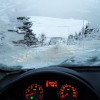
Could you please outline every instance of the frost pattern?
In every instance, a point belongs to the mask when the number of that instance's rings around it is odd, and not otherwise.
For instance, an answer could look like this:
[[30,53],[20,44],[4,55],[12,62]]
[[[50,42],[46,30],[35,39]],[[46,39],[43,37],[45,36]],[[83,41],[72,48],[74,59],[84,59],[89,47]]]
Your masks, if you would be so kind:
[[[41,32],[41,35],[36,37],[38,40],[39,41],[37,45],[36,46],[32,45],[33,46],[21,45],[14,45],[13,40],[16,41],[21,40],[25,37],[24,36],[23,34],[17,34],[17,32],[6,31],[10,29],[16,30],[16,27],[23,24],[19,24],[16,20],[16,18],[13,19],[10,19],[10,23],[8,20],[8,23],[4,24],[5,30],[1,31],[0,32],[0,68],[4,70],[13,70],[28,69],[44,67],[52,65],[63,64],[69,65],[84,66],[99,66],[100,64],[100,56],[99,58],[100,52],[100,33],[98,29],[93,29],[90,33],[90,30],[88,30],[87,34],[84,35],[84,39],[82,36],[83,36],[82,33],[80,34],[79,35],[77,31],[74,35],[70,35],[70,37],[71,38],[67,38],[68,34],[67,35],[64,39],[64,37],[47,37],[47,35],[45,33]],[[2,28],[4,26],[0,26],[2,30]],[[52,31],[51,31],[52,33],[54,32]],[[89,27],[88,29],[90,29]],[[34,32],[34,29],[33,30]],[[84,31],[85,33],[85,30]],[[70,42],[69,40],[70,39]]]

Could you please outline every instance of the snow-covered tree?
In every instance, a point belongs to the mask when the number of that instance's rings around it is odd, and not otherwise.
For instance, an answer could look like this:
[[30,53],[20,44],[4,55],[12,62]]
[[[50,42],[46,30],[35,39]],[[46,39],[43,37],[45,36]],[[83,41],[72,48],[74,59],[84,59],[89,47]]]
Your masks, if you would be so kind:
[[17,30],[9,30],[7,31],[14,32],[18,32],[16,33],[20,35],[21,34],[25,35],[24,36],[23,40],[13,41],[11,41],[15,44],[24,44],[28,46],[35,45],[39,44],[38,43],[38,40],[33,32],[30,28],[32,27],[32,22],[29,21],[30,18],[28,17],[17,17],[17,21],[20,23],[23,23],[18,25],[21,25],[15,29]]
[[42,46],[45,44],[46,36],[46,35],[42,33],[40,37],[40,41],[39,41]]
[[69,35],[67,39],[67,45],[75,44],[74,43],[74,41],[75,39],[73,35]]
[[75,34],[74,39],[77,40],[78,40],[79,37],[77,33],[75,31]]
[[67,40],[67,44],[70,45],[76,44],[80,44],[82,40],[89,40],[87,41],[91,40],[95,40],[93,39],[98,40],[100,40],[100,33],[98,29],[92,28],[89,27],[89,23],[88,26],[87,24],[85,28],[82,28],[82,31],[77,34],[76,32],[75,35],[69,35]]

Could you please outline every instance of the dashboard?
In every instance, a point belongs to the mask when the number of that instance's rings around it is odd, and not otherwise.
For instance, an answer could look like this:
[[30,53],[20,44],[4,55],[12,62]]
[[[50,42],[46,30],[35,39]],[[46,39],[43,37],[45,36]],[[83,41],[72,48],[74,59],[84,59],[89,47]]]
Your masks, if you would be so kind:
[[17,77],[11,82],[3,88],[0,94],[0,100],[91,100],[96,99],[94,100],[99,100],[99,98],[96,94],[95,90],[91,84],[85,80],[83,76],[77,72],[67,68],[52,67],[48,67],[46,68],[42,68],[34,70],[30,70],[30,71],[24,73]]
[[28,86],[25,91],[25,100],[48,100],[52,99],[61,100],[76,100],[78,97],[77,87],[76,89],[74,86],[70,85],[71,83],[66,81],[67,83],[64,82],[64,81],[56,79],[57,80],[52,79],[54,80],[49,79],[49,80],[42,79],[42,82],[40,82],[37,80],[36,79],[34,83],[33,81],[33,84],[28,85]]

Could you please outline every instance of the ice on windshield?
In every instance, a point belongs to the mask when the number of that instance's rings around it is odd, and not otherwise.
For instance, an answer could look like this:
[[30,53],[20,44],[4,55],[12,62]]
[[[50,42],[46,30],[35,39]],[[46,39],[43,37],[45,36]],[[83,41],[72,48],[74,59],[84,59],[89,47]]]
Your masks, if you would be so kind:
[[[0,34],[0,68],[5,70],[9,70],[28,69],[46,67],[48,66],[61,64],[83,66],[99,66],[100,64],[100,56],[99,58],[100,50],[100,46],[99,48],[100,42],[100,33],[98,29],[89,27],[89,22],[85,20],[69,19],[65,19],[46,17],[31,16],[29,17],[20,17],[14,18],[7,23],[7,28],[5,25],[5,31],[1,31]],[[1,28],[3,27],[2,25]]]
[[100,52],[100,12],[100,0],[88,0],[0,0],[0,54],[0,69],[7,70],[18,70],[23,69],[38,68],[61,64],[83,66],[99,66],[100,64],[100,56],[99,58]]

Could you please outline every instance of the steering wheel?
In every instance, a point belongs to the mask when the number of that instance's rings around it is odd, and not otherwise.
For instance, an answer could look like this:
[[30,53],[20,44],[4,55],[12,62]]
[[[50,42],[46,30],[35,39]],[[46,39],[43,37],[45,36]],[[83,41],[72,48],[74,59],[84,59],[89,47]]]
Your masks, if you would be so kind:
[[[57,67],[44,67],[46,68],[42,68],[30,70],[20,75],[9,83],[8,85],[3,88],[0,92],[0,100],[100,100],[96,93],[96,92],[93,86],[79,73],[73,70],[67,68]],[[40,87],[42,87],[42,89],[38,93]],[[26,94],[27,89],[32,92],[27,92]],[[32,89],[28,87],[32,86]],[[37,88],[34,87],[37,85]],[[42,94],[39,93],[42,91]],[[76,96],[74,95],[75,93],[76,95]],[[34,99],[31,98],[35,97],[34,98]],[[34,88],[34,92],[33,90]],[[73,90],[74,88],[74,92]],[[41,99],[40,97],[41,95]],[[46,83],[47,82],[49,83]]]

